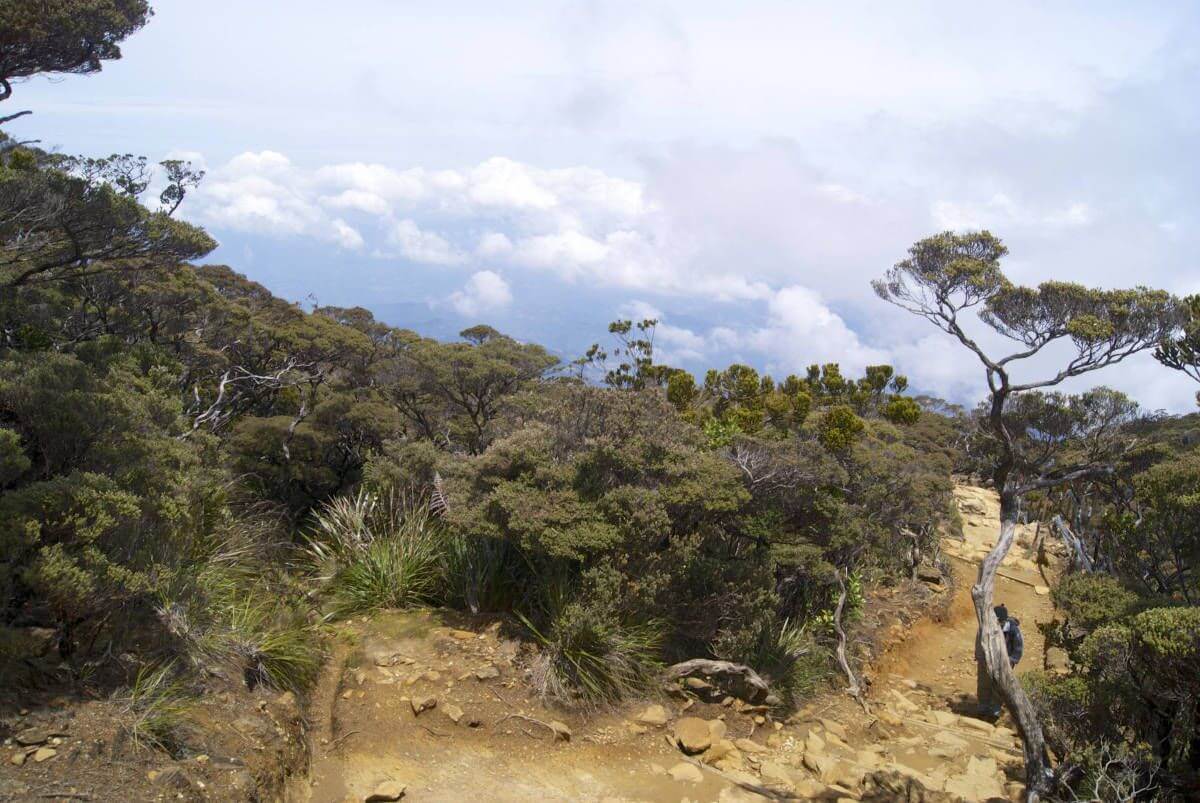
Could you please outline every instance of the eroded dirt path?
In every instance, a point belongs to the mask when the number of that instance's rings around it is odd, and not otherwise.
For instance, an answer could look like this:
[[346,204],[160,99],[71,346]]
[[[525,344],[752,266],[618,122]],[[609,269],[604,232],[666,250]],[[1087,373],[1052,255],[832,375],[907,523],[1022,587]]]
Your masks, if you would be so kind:
[[[506,638],[497,623],[430,612],[384,614],[348,624],[313,702],[313,760],[310,775],[291,784],[291,801],[364,801],[373,793],[394,793],[403,785],[404,801],[647,801],[651,803],[763,801],[749,786],[770,790],[775,799],[895,799],[897,785],[913,777],[929,790],[925,800],[1007,800],[1019,796],[1019,746],[1012,731],[973,719],[975,682],[973,651],[975,620],[968,593],[980,556],[995,538],[998,506],[994,493],[964,486],[957,491],[966,539],[945,544],[957,583],[942,621],[922,620],[907,629],[893,625],[895,644],[873,666],[869,717],[847,696],[834,694],[811,703],[784,722],[773,722],[767,712],[717,697],[662,699],[660,711],[645,704],[586,718],[547,708],[529,696],[516,663],[518,644]],[[1041,667],[1043,642],[1035,624],[1053,615],[1044,579],[1033,560],[1030,528],[1022,532],[999,581],[996,598],[1021,620],[1027,647],[1022,667]],[[687,717],[702,720],[705,748],[685,757],[672,738]]]

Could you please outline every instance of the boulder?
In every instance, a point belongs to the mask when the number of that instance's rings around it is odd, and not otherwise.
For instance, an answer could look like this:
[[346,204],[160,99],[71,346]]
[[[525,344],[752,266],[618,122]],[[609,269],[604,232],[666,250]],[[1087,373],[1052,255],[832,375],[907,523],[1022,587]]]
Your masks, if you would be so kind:
[[380,784],[370,793],[364,799],[365,803],[391,803],[394,801],[398,801],[406,794],[406,786],[400,782],[394,781],[387,781]]
[[677,781],[695,783],[701,783],[703,780],[703,774],[701,770],[694,765],[687,762],[679,762],[668,770],[668,774]]
[[925,719],[933,724],[945,727],[953,727],[959,723],[959,716],[949,711],[938,710],[934,709],[926,713]]
[[635,721],[639,724],[652,727],[660,727],[665,726],[671,717],[663,705],[653,704],[648,706],[635,717]]
[[683,717],[676,722],[673,729],[674,740],[677,746],[685,753],[691,755],[702,753],[712,744],[712,732],[707,721],[696,717]]

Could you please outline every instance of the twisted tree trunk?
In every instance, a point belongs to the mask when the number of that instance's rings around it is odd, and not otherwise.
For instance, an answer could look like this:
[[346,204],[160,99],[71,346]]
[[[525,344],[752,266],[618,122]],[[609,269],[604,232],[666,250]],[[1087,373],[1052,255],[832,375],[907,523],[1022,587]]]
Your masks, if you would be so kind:
[[1017,495],[1006,486],[1000,492],[1000,534],[996,545],[981,563],[977,581],[971,591],[979,627],[976,644],[976,656],[980,672],[986,672],[994,688],[998,691],[1014,717],[1022,739],[1026,774],[1026,802],[1033,803],[1043,800],[1048,789],[1049,765],[1044,734],[1032,703],[1017,679],[1009,660],[1005,640],[993,610],[996,575],[1015,538],[1018,512]]

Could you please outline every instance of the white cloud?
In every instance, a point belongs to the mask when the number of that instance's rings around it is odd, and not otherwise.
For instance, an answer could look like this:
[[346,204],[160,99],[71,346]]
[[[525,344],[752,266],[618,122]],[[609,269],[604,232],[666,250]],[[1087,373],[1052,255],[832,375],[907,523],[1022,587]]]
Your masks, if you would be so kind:
[[448,300],[457,312],[464,317],[473,317],[482,313],[499,311],[509,306],[512,301],[512,294],[508,283],[498,274],[488,269],[473,274],[463,288],[451,294]]
[[1059,208],[1038,209],[1018,203],[1004,193],[997,193],[984,202],[937,200],[932,204],[931,215],[936,225],[947,230],[988,229],[1010,233],[1018,232],[1023,229],[1040,229],[1073,228],[1086,226],[1092,222],[1093,214],[1089,204],[1074,200]]
[[441,265],[451,265],[463,262],[465,257],[456,251],[450,243],[438,234],[422,230],[412,219],[404,219],[393,223],[388,232],[388,243],[396,248],[401,255],[413,261]]
[[484,258],[501,256],[510,253],[513,249],[513,245],[510,239],[502,232],[488,232],[481,236],[475,250],[477,255]]

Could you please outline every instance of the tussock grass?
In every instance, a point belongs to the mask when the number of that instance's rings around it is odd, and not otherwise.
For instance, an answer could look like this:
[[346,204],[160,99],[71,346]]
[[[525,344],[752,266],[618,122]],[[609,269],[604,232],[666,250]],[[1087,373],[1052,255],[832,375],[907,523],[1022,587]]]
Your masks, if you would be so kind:
[[175,677],[175,665],[173,661],[157,666],[147,665],[140,668],[131,687],[116,694],[113,699],[121,705],[122,730],[138,748],[153,748],[171,751],[175,745],[177,731],[183,721],[190,706],[184,687]]
[[552,585],[546,599],[540,628],[530,617],[518,612],[517,616],[541,648],[541,653],[533,664],[532,683],[540,695],[561,703],[593,708],[647,692],[655,685],[663,667],[659,658],[664,640],[664,629],[659,622],[623,623],[602,615],[568,598],[561,589]]
[[440,545],[429,531],[414,527],[374,540],[332,578],[331,591],[335,615],[345,616],[363,611],[382,608],[408,608],[431,604],[437,601],[444,584],[444,572]]

